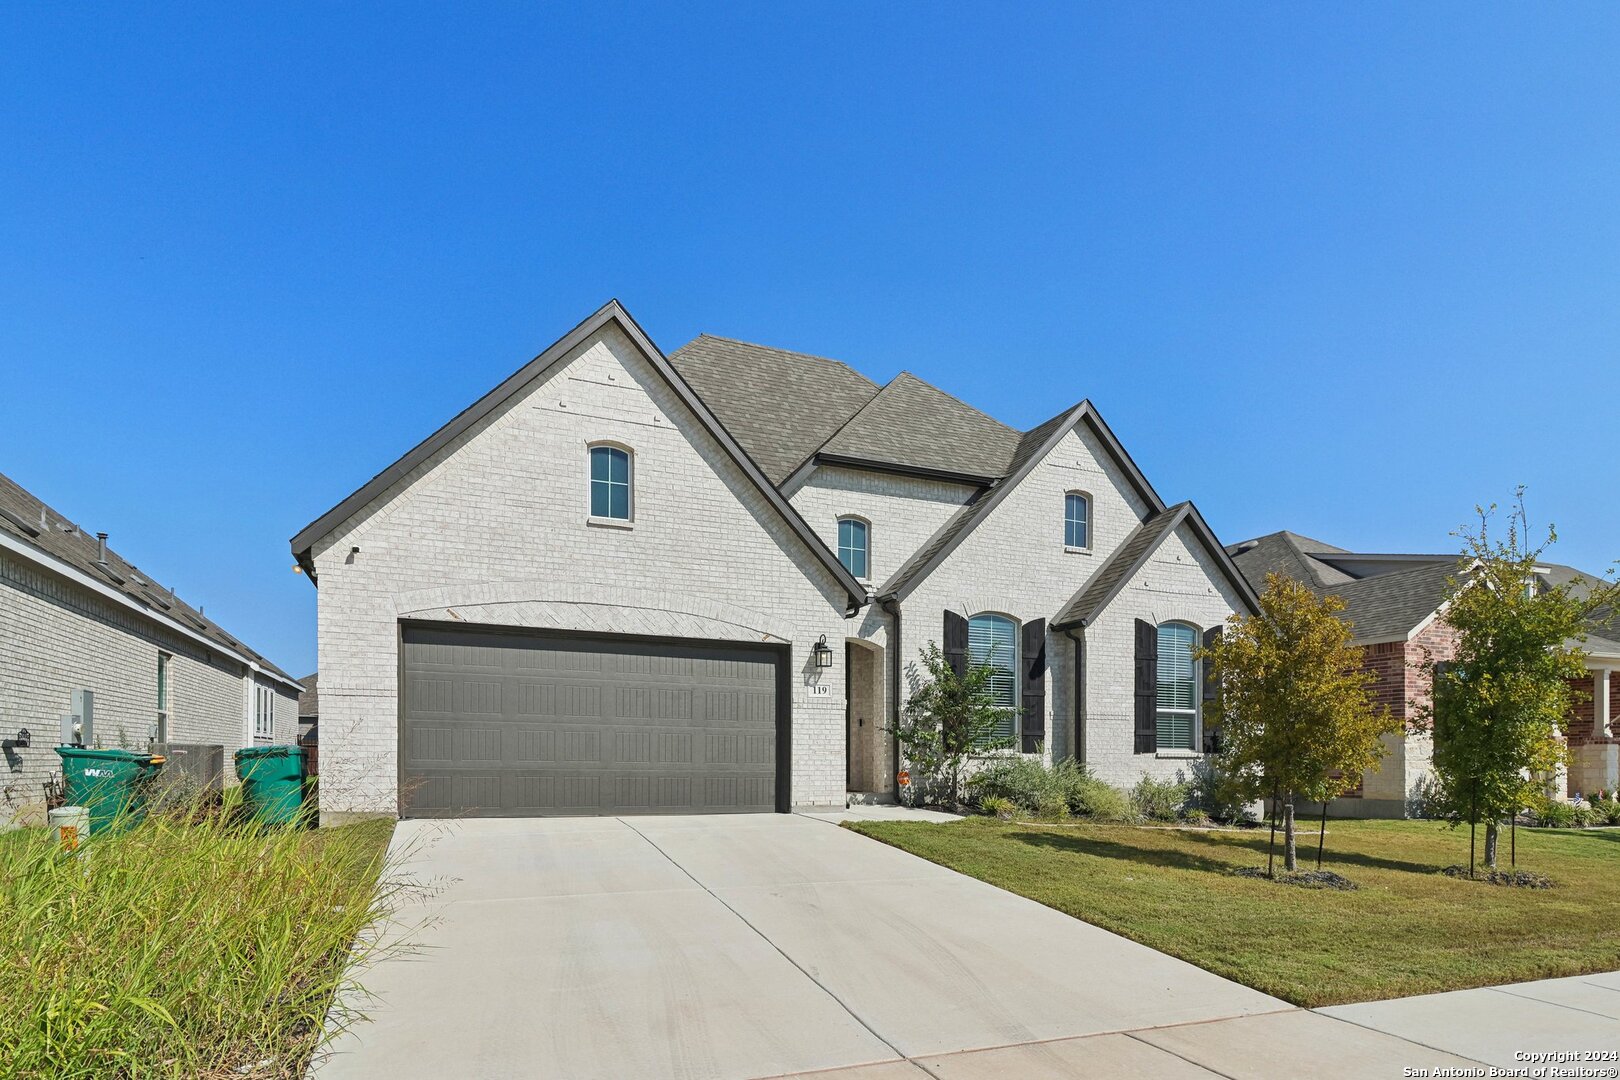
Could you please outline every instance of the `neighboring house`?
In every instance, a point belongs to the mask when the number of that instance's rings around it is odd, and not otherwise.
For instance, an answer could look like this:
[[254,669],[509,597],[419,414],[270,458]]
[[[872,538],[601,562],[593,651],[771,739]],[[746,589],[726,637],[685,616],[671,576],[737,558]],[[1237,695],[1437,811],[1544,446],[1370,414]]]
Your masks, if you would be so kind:
[[896,796],[893,728],[926,643],[937,642],[955,664],[990,662],[1015,753],[1078,757],[1111,782],[1186,774],[1203,755],[1202,682],[1192,648],[1233,611],[1253,611],[1252,590],[1190,503],[1167,507],[1087,401],[1026,432],[1011,429],[906,372],[881,386],[835,361],[705,335],[666,357],[613,301],[293,538],[292,550],[318,590],[323,817],[392,812],[413,816],[759,811]]
[[303,687],[298,699],[298,725],[297,744],[305,749],[305,771],[309,775],[318,775],[318,674],[312,674],[297,681]]
[[[105,533],[91,535],[0,474],[0,733],[6,744],[0,766],[0,821],[31,820],[43,804],[43,782],[60,773],[59,745],[62,716],[71,714],[75,690],[93,693],[92,729],[88,745],[144,751],[155,745],[192,743],[223,746],[226,760],[236,748],[257,743],[288,742],[295,736],[297,684],[277,667],[121,557],[107,545]],[[17,746],[19,728],[30,732],[29,747]]]
[[[1275,572],[1345,601],[1343,617],[1353,625],[1353,643],[1362,648],[1366,667],[1378,677],[1373,687],[1375,699],[1404,721],[1413,719],[1417,708],[1428,701],[1431,687],[1419,666],[1428,656],[1442,662],[1452,658],[1455,644],[1442,612],[1449,583],[1461,570],[1458,554],[1396,554],[1353,552],[1285,531],[1234,544],[1228,550],[1257,591],[1264,589],[1266,575]],[[1554,793],[1561,796],[1620,786],[1620,740],[1613,731],[1610,697],[1610,673],[1620,668],[1620,642],[1608,636],[1618,632],[1599,626],[1580,647],[1587,653],[1588,676],[1574,683],[1576,703],[1567,731],[1570,758],[1567,777],[1554,778]],[[1409,734],[1385,739],[1388,752],[1379,769],[1365,774],[1359,787],[1329,805],[1330,812],[1338,816],[1403,817],[1415,810],[1431,777],[1432,742],[1427,735]],[[1546,564],[1537,568],[1538,577],[1552,585],[1592,578],[1564,565]]]

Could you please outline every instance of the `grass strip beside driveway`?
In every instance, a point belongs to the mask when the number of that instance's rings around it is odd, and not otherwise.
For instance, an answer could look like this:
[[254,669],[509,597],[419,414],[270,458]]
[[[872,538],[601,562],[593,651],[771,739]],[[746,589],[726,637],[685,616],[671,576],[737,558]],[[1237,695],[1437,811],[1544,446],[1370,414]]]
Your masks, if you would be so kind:
[[321,1021],[347,973],[345,963],[357,934],[382,912],[388,893],[377,888],[393,823],[383,820],[318,831],[284,829],[263,833],[218,818],[194,822],[157,818],[119,834],[94,836],[78,858],[57,852],[51,831],[38,829],[7,835],[0,843],[0,1033],[5,1075],[33,1078],[300,1076],[321,1036]]
[[[1443,876],[1441,868],[1468,861],[1468,833],[1429,821],[1329,821],[1324,866],[1353,880],[1360,888],[1351,892],[1311,889],[1237,876],[1233,870],[1266,865],[1267,830],[1199,830],[1075,824],[1029,824],[974,818],[950,824],[860,821],[846,827],[1031,899],[1301,1006],[1311,1007],[1620,969],[1620,831],[1518,830],[1518,866],[1550,875],[1559,887],[1547,890],[1510,888]],[[1301,865],[1314,869],[1315,833],[1301,832]]]

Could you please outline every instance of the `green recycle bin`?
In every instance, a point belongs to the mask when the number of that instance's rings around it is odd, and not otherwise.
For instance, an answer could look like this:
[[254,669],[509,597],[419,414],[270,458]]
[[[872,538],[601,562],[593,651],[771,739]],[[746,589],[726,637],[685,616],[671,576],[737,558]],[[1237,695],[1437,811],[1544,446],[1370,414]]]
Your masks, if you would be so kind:
[[147,785],[163,766],[165,760],[161,755],[145,754],[119,749],[91,749],[59,745],[56,749],[62,760],[67,805],[85,807],[89,812],[89,828],[92,835],[102,831],[117,819],[123,824],[133,824],[145,817]]
[[264,825],[289,825],[299,823],[304,817],[304,797],[305,781],[303,748],[296,745],[273,745],[244,748],[234,753],[235,770],[242,783],[244,804],[247,812]]

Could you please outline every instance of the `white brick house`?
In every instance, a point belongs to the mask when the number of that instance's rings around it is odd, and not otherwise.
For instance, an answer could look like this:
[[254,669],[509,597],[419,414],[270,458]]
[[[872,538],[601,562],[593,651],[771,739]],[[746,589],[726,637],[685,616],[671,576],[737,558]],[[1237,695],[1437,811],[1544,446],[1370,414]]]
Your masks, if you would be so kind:
[[[775,810],[894,795],[893,722],[918,652],[930,641],[979,658],[991,640],[1015,643],[989,655],[999,666],[1022,751],[1077,756],[1115,782],[1182,770],[1202,749],[1194,668],[1166,674],[1167,694],[1193,697],[1189,711],[1159,710],[1153,695],[1157,637],[1138,643],[1139,627],[1177,626],[1199,635],[1254,602],[1246,583],[1190,504],[1167,508],[1085,401],[1027,433],[1009,429],[907,373],[881,387],[838,362],[703,336],[666,358],[613,301],[293,539],[293,551],[319,589],[323,814],[442,815]],[[1173,737],[1155,737],[1156,715]]]
[[[234,781],[229,755],[246,745],[295,741],[298,684],[196,609],[153,581],[107,546],[104,534],[90,535],[5,476],[0,475],[0,744],[0,825],[33,822],[43,810],[43,781],[60,774],[60,719],[71,711],[74,691],[90,690],[94,701],[89,745],[145,751],[157,744],[204,744],[223,747],[227,781]],[[28,746],[19,745],[21,730],[29,731]]]

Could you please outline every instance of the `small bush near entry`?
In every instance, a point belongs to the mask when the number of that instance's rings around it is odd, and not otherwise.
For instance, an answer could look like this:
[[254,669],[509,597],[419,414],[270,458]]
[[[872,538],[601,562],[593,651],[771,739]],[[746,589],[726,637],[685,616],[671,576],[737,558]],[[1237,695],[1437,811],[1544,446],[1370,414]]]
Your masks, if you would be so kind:
[[969,798],[982,804],[985,798],[1001,798],[1009,801],[1028,813],[1061,816],[1073,810],[1075,793],[1086,778],[1082,769],[1072,761],[1064,760],[1049,766],[1038,758],[1011,756],[991,760],[968,781]]
[[242,1074],[287,1078],[302,1077],[337,989],[347,984],[349,951],[372,953],[379,943],[356,937],[390,905],[390,889],[377,885],[393,823],[385,820],[323,830],[246,831],[216,812],[153,818],[133,829],[91,837],[79,857],[60,853],[50,830],[35,830],[0,841],[0,1050],[7,1075],[27,1078],[186,1077]]
[[1019,810],[1018,805],[1009,799],[999,796],[992,795],[984,798],[979,802],[979,808],[985,814],[1007,820],[1011,819],[1016,816]]
[[1171,781],[1159,780],[1144,774],[1132,790],[1131,799],[1141,816],[1156,821],[1175,821],[1180,815],[1188,800],[1189,790],[1187,785]]

